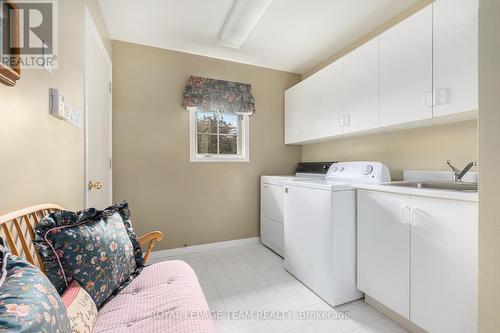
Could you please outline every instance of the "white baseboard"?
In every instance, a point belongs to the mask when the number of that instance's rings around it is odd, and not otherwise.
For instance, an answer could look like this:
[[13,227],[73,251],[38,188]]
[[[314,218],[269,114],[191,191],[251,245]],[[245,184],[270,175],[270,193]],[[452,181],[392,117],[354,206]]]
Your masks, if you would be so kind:
[[152,251],[150,258],[151,260],[162,258],[193,253],[203,252],[208,251],[246,245],[259,244],[260,242],[260,237],[254,237],[250,238],[211,243],[171,249],[165,250]]

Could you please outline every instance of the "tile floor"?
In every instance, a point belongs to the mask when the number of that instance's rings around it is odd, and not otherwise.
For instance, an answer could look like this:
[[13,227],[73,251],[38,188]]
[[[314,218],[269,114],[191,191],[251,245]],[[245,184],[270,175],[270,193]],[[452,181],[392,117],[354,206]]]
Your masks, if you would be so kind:
[[[358,333],[395,333],[407,331],[361,300],[356,301],[333,308],[331,307],[283,269],[283,259],[262,245],[248,245],[219,250],[158,259],[156,261],[173,259],[182,260],[191,265],[196,272],[209,304],[211,311],[220,311],[221,318],[216,320],[219,333],[254,333],[265,332],[274,333],[289,332],[299,333],[318,332],[341,333],[347,332]],[[319,314],[330,315],[329,319],[304,318],[299,316]],[[266,316],[274,317],[279,315],[285,317],[270,319]]]

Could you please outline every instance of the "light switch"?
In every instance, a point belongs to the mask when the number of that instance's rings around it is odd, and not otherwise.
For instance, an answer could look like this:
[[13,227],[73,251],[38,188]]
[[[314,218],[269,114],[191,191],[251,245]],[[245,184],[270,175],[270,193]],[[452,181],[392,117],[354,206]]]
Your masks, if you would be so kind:
[[52,88],[50,90],[49,106],[50,114],[76,127],[81,128],[82,125],[81,112],[74,107],[69,102],[65,97],[60,90]]

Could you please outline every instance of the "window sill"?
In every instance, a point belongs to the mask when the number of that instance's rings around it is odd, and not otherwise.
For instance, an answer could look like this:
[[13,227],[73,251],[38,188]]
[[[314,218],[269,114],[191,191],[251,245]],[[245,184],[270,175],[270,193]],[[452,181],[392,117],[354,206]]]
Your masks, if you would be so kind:
[[238,162],[249,162],[249,158],[247,157],[215,157],[195,156],[190,158],[190,162],[206,162],[213,163]]

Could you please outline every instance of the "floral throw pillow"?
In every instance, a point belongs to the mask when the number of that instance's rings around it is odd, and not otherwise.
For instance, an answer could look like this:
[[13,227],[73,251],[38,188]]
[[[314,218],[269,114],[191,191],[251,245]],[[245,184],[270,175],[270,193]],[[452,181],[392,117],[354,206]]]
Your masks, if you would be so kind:
[[72,331],[69,319],[67,315],[65,307],[58,293],[44,274],[36,267],[24,260],[9,253],[4,247],[0,245],[0,332],[48,332],[69,333]]
[[143,265],[142,251],[137,236],[132,227],[129,208],[127,203],[123,202],[100,211],[92,208],[81,212],[59,211],[46,216],[35,228],[35,245],[45,265],[46,274],[61,295],[72,281],[77,281],[87,292],[93,300],[98,308],[115,295],[141,272]]

